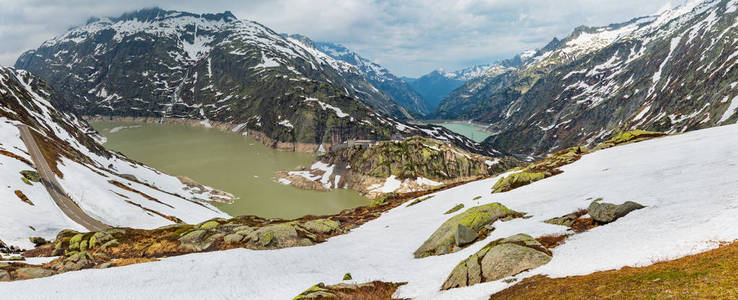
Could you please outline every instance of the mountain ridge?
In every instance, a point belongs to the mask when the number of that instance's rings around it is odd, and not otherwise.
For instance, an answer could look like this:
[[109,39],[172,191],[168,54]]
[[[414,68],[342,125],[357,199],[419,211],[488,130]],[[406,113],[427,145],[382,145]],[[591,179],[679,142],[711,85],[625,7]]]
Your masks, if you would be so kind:
[[441,108],[449,113],[445,117],[468,119],[490,124],[490,130],[497,133],[484,141],[485,145],[524,155],[541,155],[573,145],[592,145],[620,132],[635,129],[671,132],[680,132],[725,124],[735,119],[732,99],[736,96],[734,83],[738,77],[734,69],[736,46],[730,39],[736,35],[736,1],[707,0],[664,11],[659,15],[635,18],[627,22],[601,27],[579,27],[563,40],[555,39],[545,47],[527,56],[521,68],[496,76],[481,77],[471,81],[451,94]]
[[293,151],[299,149],[313,151],[353,139],[389,140],[396,135],[422,135],[451,140],[473,151],[482,151],[475,143],[443,129],[404,124],[401,120],[412,116],[372,85],[355,66],[335,59],[293,38],[285,38],[259,23],[236,19],[231,13],[211,14],[196,14],[153,8],[122,15],[116,19],[94,19],[89,23],[50,40],[37,49],[26,52],[16,63],[16,67],[27,69],[46,80],[68,99],[79,114],[95,117],[178,118],[225,124],[236,133],[259,132],[274,141],[292,146]]

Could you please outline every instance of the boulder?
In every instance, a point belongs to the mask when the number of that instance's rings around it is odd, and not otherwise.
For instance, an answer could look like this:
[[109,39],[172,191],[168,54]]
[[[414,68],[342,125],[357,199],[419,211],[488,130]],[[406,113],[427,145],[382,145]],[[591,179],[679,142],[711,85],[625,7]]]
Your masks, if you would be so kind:
[[214,233],[210,231],[203,229],[197,229],[199,230],[194,230],[185,234],[179,238],[180,244],[180,248],[191,251],[197,252],[202,251],[207,249],[218,239],[224,236],[224,234],[218,233]]
[[27,267],[25,268],[18,268],[15,272],[16,279],[30,279],[46,277],[53,275],[55,273],[51,270],[42,268],[34,267]]
[[456,233],[455,238],[455,242],[458,246],[462,246],[473,242],[479,236],[477,232],[461,224],[458,224]]
[[575,220],[579,218],[578,214],[573,213],[560,217],[553,218],[545,221],[544,222],[549,224],[558,225],[569,227],[571,227]]
[[54,267],[57,271],[61,273],[71,271],[75,271],[83,269],[89,268],[95,265],[94,258],[87,252],[84,251],[80,252],[72,252],[62,261],[54,265]]
[[41,237],[30,237],[29,239],[31,243],[33,243],[36,247],[49,243],[47,240]]
[[242,241],[244,237],[242,235],[235,233],[233,234],[229,234],[224,237],[224,242],[228,244],[234,244],[238,243]]
[[544,172],[531,172],[524,171],[520,172],[511,174],[506,177],[502,177],[494,184],[493,188],[493,193],[500,193],[509,191],[522,186],[527,185],[545,178],[551,176],[551,174]]
[[70,238],[74,236],[80,232],[77,232],[77,231],[69,229],[63,229],[65,230],[61,230],[57,235],[56,239],[57,241],[61,240],[65,238]]
[[252,232],[246,238],[257,247],[268,247],[281,248],[302,245],[296,229],[291,221],[290,223],[283,223],[267,225]]
[[460,214],[453,216],[441,225],[414,253],[414,258],[421,258],[434,255],[443,255],[451,252],[453,246],[457,246],[458,250],[460,245],[456,243],[456,238],[458,229],[458,225],[462,225],[472,231],[477,233],[482,232],[487,232],[486,225],[490,225],[499,219],[511,216],[518,216],[522,214],[509,209],[503,205],[498,203],[490,203],[492,204],[483,205],[471,208]]
[[468,286],[483,282],[493,281],[518,274],[524,271],[536,268],[547,263],[551,260],[551,253],[537,241],[530,236],[525,234],[519,234],[503,239],[499,239],[492,242],[457,265],[442,286],[443,290],[459,287]]
[[327,219],[315,219],[317,220],[312,220],[302,223],[302,227],[309,231],[313,233],[324,234],[329,234],[336,231],[340,231],[340,224],[339,222]]
[[622,217],[635,210],[641,209],[646,207],[642,205],[635,202],[629,201],[619,205],[617,205],[610,203],[604,203],[597,201],[593,201],[590,205],[588,209],[588,214],[596,221],[602,223],[609,223],[614,221]]

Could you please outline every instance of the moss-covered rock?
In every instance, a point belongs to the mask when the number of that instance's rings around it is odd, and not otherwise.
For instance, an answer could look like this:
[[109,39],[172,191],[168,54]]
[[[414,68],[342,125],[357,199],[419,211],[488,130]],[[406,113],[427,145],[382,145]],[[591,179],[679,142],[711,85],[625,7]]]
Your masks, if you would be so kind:
[[22,178],[28,181],[33,182],[40,182],[40,177],[38,173],[38,172],[30,170],[22,170],[24,171],[20,171],[20,173],[22,176]]
[[301,226],[307,230],[313,233],[324,234],[329,234],[335,232],[340,231],[340,224],[338,221],[334,221],[329,219],[315,219],[317,220],[312,220],[302,223]]
[[69,247],[67,247],[71,250],[79,250],[80,248],[80,244],[82,241],[84,236],[85,235],[80,233],[75,235],[69,240]]
[[224,242],[227,244],[235,244],[241,242],[244,238],[244,236],[237,233],[232,233],[234,234],[228,234],[224,236]]
[[48,241],[42,237],[30,237],[29,240],[32,243],[37,247],[49,243],[49,241]]
[[581,216],[575,213],[571,213],[566,215],[559,217],[552,218],[544,221],[546,223],[555,225],[559,225],[569,227],[571,227],[574,222]]
[[16,279],[32,279],[46,277],[53,275],[55,273],[51,270],[38,267],[26,267],[24,268],[20,268],[15,270],[15,275]]
[[493,187],[493,193],[500,193],[508,191],[543,179],[547,177],[547,174],[543,172],[527,172],[523,171],[523,172],[514,173],[505,177],[501,178],[497,181]]
[[462,213],[455,216],[444,222],[414,253],[415,258],[420,258],[435,255],[443,255],[459,249],[456,243],[456,234],[459,225],[464,226],[473,231],[479,233],[485,233],[489,230],[484,227],[493,223],[498,220],[509,216],[514,217],[523,215],[510,209],[499,203],[492,203],[471,208]]
[[452,145],[433,139],[421,137],[412,137],[401,141],[380,142],[367,148],[352,147],[329,153],[320,158],[324,162],[331,164],[342,163],[350,165],[352,171],[371,177],[385,178],[393,175],[399,178],[411,178],[422,177],[437,180],[445,180],[463,177],[487,176],[494,171],[487,162],[493,159],[481,155],[473,154]]
[[300,241],[297,230],[292,222],[286,223],[273,224],[257,229],[248,235],[248,239],[252,242],[264,247],[268,247],[281,248],[299,245]]
[[509,276],[512,276],[524,271],[536,268],[551,261],[551,253],[537,241],[528,235],[523,234],[519,234],[507,238],[495,240],[457,265],[442,286],[443,290],[459,287],[468,286],[482,282],[493,281]]
[[74,271],[92,267],[95,263],[93,256],[89,252],[82,250],[84,251],[79,251],[69,252],[66,257],[62,261],[55,264],[54,267],[58,272],[63,272]]
[[203,229],[207,229],[216,227],[221,224],[219,222],[215,220],[211,220],[203,223],[199,225],[199,228]]
[[667,134],[660,132],[640,130],[633,130],[631,131],[623,132],[604,142],[595,147],[595,150],[604,149],[616,146],[625,144],[638,142],[650,139],[657,137],[665,136]]
[[194,251],[201,251],[206,249],[212,244],[213,240],[211,239],[207,239],[208,235],[212,236],[212,233],[209,234],[208,230],[203,229],[199,229],[188,232],[178,239],[180,243],[180,248],[187,250]]

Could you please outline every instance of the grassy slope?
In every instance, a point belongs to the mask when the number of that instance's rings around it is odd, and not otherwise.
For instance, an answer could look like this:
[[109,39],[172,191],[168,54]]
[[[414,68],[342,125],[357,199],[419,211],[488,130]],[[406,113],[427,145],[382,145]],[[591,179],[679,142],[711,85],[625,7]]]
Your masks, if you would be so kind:
[[670,261],[659,262],[650,266],[635,268],[627,267],[617,270],[599,272],[588,275],[552,279],[544,276],[535,276],[492,296],[490,299],[664,299],[668,298],[683,299],[738,299],[738,273],[735,269],[738,265],[738,241],[719,248],[699,254]]

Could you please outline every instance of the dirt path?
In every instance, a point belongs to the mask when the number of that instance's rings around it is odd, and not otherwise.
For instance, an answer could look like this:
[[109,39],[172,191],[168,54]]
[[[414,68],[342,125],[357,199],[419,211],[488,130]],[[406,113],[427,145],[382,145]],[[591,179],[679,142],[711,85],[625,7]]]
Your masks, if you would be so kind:
[[27,148],[36,168],[40,175],[41,180],[48,192],[57,205],[69,218],[91,231],[100,231],[111,227],[89,216],[63,191],[41,152],[29,128],[25,125],[19,125],[18,127],[22,138]]

